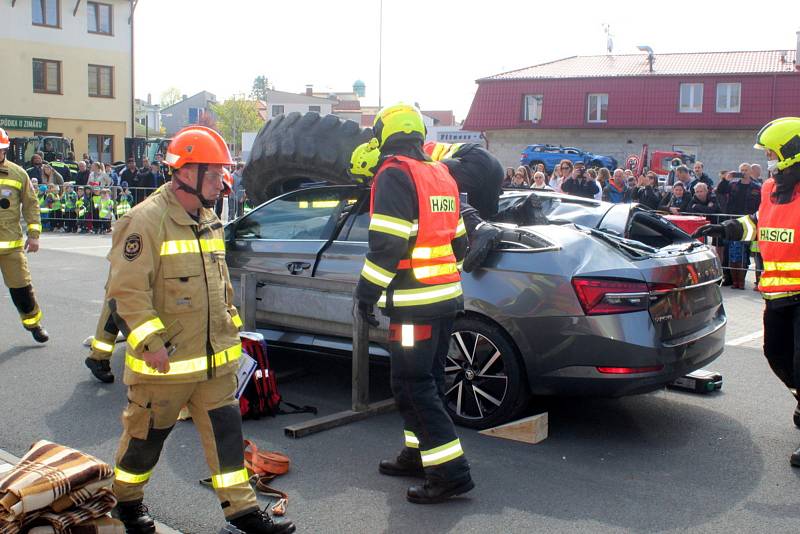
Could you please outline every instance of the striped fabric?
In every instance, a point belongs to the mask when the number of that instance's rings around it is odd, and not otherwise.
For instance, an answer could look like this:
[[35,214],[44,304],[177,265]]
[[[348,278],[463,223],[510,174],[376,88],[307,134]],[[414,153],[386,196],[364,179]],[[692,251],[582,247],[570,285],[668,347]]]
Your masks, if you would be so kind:
[[[42,533],[53,532],[60,534],[86,532],[110,533],[123,532],[104,520],[95,525],[85,523],[105,516],[117,503],[110,489],[113,481],[113,469],[107,464],[89,455],[48,441],[43,440],[34,444],[16,467],[0,476],[0,534],[17,534],[27,530],[27,525],[39,520],[47,521],[51,530],[37,530]],[[77,530],[76,525],[84,526],[90,530]]]

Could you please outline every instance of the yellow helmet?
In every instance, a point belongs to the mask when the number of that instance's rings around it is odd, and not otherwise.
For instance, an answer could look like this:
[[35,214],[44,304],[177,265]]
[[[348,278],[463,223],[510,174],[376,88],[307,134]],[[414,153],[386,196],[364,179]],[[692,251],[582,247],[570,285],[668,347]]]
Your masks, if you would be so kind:
[[372,177],[374,174],[374,170],[378,163],[380,156],[380,152],[378,148],[379,143],[377,138],[372,138],[370,141],[357,146],[352,153],[351,158],[351,164],[350,173],[357,176]]
[[757,139],[754,148],[764,150],[770,150],[776,153],[778,157],[777,169],[781,171],[793,165],[800,163],[800,118],[796,117],[785,117],[771,121],[761,129],[757,135]]
[[400,134],[418,136],[420,142],[424,142],[426,135],[426,130],[421,112],[417,107],[409,104],[400,103],[382,109],[376,116],[374,123],[373,130],[381,148],[393,135]]

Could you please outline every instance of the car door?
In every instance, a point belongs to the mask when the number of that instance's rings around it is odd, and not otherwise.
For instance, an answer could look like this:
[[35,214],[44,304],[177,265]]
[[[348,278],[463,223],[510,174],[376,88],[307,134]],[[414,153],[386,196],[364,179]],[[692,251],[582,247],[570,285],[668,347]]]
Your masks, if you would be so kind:
[[327,318],[329,314],[321,304],[321,288],[313,278],[319,254],[336,234],[355,204],[353,187],[338,187],[319,187],[298,190],[278,197],[260,206],[226,228],[227,259],[234,281],[234,287],[238,287],[238,275],[246,272],[255,273],[258,281],[256,311],[258,327],[275,327],[298,331],[328,333]]
[[[322,309],[331,325],[333,333],[340,337],[352,337],[352,318],[353,296],[368,249],[369,205],[368,191],[364,191],[363,195],[351,213],[350,218],[336,237],[322,253],[314,276],[320,285],[324,281],[327,288]],[[388,319],[376,310],[377,317],[381,323],[381,327],[377,329],[370,329],[371,341],[385,341],[388,328]]]

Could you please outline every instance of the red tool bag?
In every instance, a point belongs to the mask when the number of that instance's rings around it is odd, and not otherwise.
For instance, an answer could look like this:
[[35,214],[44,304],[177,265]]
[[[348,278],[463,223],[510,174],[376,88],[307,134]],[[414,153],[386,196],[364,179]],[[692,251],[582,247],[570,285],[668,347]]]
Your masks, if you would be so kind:
[[[245,387],[239,399],[241,415],[243,419],[259,419],[264,416],[274,416],[280,414],[303,413],[317,413],[317,409],[312,406],[298,406],[283,400],[279,392],[276,375],[270,366],[267,354],[267,345],[261,333],[241,332],[240,336],[244,352],[256,361],[256,367],[249,382]],[[292,409],[287,411],[281,409],[281,402]]]

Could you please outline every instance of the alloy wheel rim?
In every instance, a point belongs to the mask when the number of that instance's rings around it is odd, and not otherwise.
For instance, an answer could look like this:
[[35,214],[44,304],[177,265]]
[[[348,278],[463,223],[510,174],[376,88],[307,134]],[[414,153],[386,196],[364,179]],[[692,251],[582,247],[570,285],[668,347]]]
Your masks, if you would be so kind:
[[502,353],[490,339],[480,333],[472,331],[457,331],[452,334],[445,365],[445,397],[448,408],[460,418],[478,420],[491,416],[500,408],[506,396],[508,388],[508,379]]

